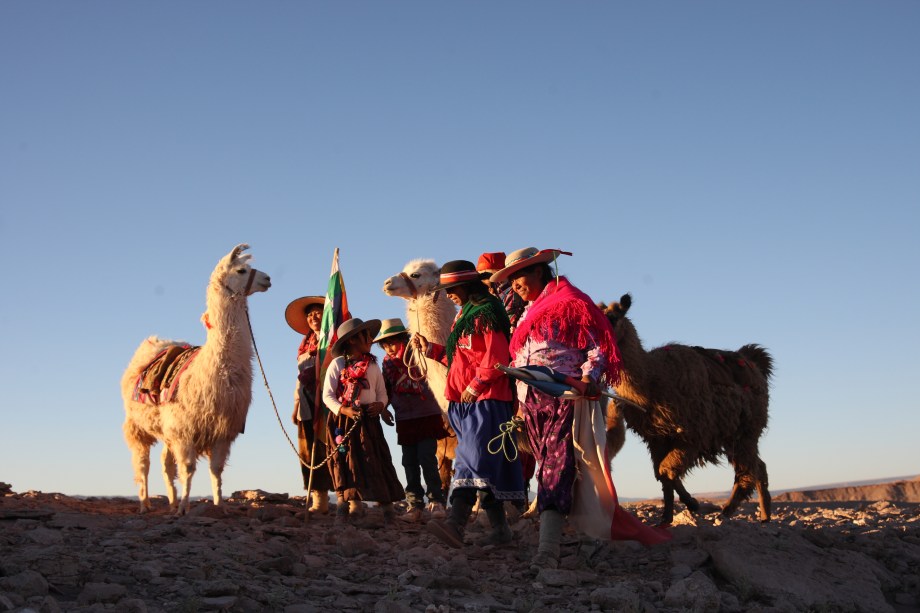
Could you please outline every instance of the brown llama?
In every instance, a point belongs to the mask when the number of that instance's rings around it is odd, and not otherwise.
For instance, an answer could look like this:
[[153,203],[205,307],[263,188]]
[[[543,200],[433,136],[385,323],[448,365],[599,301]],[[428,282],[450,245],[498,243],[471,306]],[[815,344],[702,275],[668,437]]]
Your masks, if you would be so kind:
[[681,479],[695,467],[720,463],[720,457],[725,456],[735,469],[735,479],[730,498],[721,511],[724,518],[732,515],[741,503],[750,497],[756,485],[759,497],[761,522],[770,521],[771,506],[766,465],[759,456],[758,442],[768,423],[769,380],[773,371],[773,358],[758,344],[745,345],[736,351],[723,351],[672,343],[646,352],[631,321],[626,316],[631,304],[631,296],[625,293],[617,304],[599,304],[613,326],[622,360],[620,383],[614,387],[618,395],[645,408],[641,410],[625,402],[612,402],[615,414],[608,418],[608,428],[615,431],[622,416],[627,427],[641,437],[649,449],[656,479],[661,482],[664,501],[661,525],[668,525],[673,521],[675,491],[691,513],[699,510],[699,503],[685,489]]

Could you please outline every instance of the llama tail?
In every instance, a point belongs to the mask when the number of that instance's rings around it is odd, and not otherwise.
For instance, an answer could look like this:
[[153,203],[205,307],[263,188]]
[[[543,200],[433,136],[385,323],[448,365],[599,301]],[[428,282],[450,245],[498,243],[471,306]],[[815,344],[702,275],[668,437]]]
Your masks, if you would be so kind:
[[774,362],[772,357],[763,346],[756,344],[749,344],[740,348],[738,352],[751,362],[756,365],[767,380],[771,378],[773,371]]

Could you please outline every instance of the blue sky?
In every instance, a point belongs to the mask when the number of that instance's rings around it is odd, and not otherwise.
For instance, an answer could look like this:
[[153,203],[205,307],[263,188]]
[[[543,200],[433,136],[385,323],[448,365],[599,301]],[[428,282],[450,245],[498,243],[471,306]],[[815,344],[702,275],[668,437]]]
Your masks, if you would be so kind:
[[[8,2],[0,3],[0,232],[7,264],[0,307],[0,389],[0,478],[15,488],[89,495],[135,495],[129,454],[123,439],[119,379],[138,343],[149,334],[201,343],[206,280],[217,261],[239,242],[251,243],[256,266],[272,275],[273,288],[250,299],[251,318],[266,373],[287,430],[299,337],[284,324],[283,309],[293,297],[324,292],[334,249],[338,246],[352,313],[365,319],[404,316],[404,302],[381,293],[382,282],[417,256],[443,261],[529,246],[570,250],[559,270],[598,301],[633,293],[633,319],[648,349],[672,341],[728,349],[756,341],[776,358],[769,429],[761,443],[773,490],[920,473],[920,404],[913,384],[920,369],[917,272],[920,261],[920,70],[920,4],[913,2],[461,2]],[[245,434],[236,441],[225,476],[225,491],[252,488],[300,494],[299,471],[258,373]],[[646,449],[631,432],[613,470],[622,497],[659,496]],[[724,466],[697,469],[686,483],[695,493],[729,490],[732,472]],[[200,463],[192,494],[209,494],[206,465]],[[157,467],[151,473],[151,494],[165,493]]]

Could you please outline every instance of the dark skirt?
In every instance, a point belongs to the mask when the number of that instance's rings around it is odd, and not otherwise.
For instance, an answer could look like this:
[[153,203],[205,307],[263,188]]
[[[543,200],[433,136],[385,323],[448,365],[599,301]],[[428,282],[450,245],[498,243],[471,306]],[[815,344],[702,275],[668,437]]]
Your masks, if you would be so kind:
[[439,414],[418,418],[399,421],[396,421],[396,425],[397,441],[399,445],[414,445],[424,440],[431,439],[439,440],[447,437],[448,433],[446,429],[444,419],[440,413]]
[[[328,491],[332,489],[332,478],[329,463],[323,463],[327,455],[327,446],[325,441],[327,429],[322,427],[318,437],[314,431],[314,420],[298,422],[298,439],[304,488],[322,491]],[[322,463],[323,465],[313,470],[312,481],[310,479],[310,465],[316,466]],[[315,441],[315,451],[313,448]]]
[[577,474],[572,430],[574,415],[574,401],[553,397],[528,386],[527,391],[522,403],[525,427],[534,456],[538,465],[536,471],[538,508],[539,513],[550,508],[567,515],[571,511],[574,485]]
[[[513,414],[512,402],[489,399],[470,403],[450,402],[448,413],[449,421],[457,436],[457,444],[452,488],[474,488],[480,490],[490,490],[497,500],[525,500],[525,489],[520,459],[509,460],[496,438],[501,434],[500,426],[510,420]],[[505,440],[508,455],[513,456],[512,447],[517,447],[514,440]],[[489,452],[490,441],[492,446],[494,453]]]
[[347,437],[343,436],[354,424],[354,420],[343,415],[330,414],[327,422],[330,447],[338,446],[338,452],[333,455],[329,463],[332,476],[332,484],[338,498],[344,501],[357,500],[387,503],[403,500],[405,493],[394,467],[388,445],[385,438],[379,417],[363,417]]

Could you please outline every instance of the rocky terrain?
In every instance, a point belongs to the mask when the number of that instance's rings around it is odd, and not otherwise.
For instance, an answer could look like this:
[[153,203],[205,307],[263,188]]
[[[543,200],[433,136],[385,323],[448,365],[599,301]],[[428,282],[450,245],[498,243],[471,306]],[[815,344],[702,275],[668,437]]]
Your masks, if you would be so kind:
[[[537,523],[522,518],[513,520],[516,542],[501,548],[470,546],[461,551],[445,547],[426,533],[422,524],[385,525],[378,509],[370,508],[362,525],[339,525],[331,515],[304,518],[304,501],[258,491],[237,492],[220,508],[206,501],[195,502],[189,515],[177,519],[169,514],[165,498],[154,499],[154,512],[138,516],[136,500],[125,498],[84,498],[30,491],[19,493],[0,483],[0,611],[282,611],[289,613],[320,611],[628,611],[920,611],[920,502],[902,494],[915,480],[889,487],[881,499],[798,501],[790,495],[775,501],[773,522],[758,523],[755,503],[746,503],[736,517],[722,521],[714,504],[706,504],[697,516],[682,511],[675,519],[672,542],[649,549],[632,542],[596,542],[566,532],[560,569],[531,572],[528,562],[536,549]],[[661,505],[651,502],[625,505],[647,522],[655,523]],[[487,531],[478,520],[469,526],[467,542]]]

